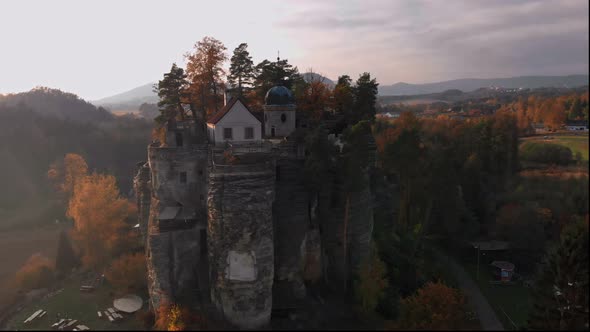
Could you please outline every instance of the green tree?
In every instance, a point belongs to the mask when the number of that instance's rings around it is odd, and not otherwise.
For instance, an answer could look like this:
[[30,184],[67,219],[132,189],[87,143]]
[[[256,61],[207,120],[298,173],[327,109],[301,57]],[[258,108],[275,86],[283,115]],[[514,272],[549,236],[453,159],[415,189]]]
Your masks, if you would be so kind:
[[360,269],[358,282],[355,285],[355,294],[363,309],[368,312],[374,311],[379,303],[385,295],[385,290],[388,286],[388,282],[386,276],[387,272],[385,264],[380,259],[376,251],[377,250],[372,250],[372,254],[369,259],[363,262]]
[[230,73],[228,76],[228,81],[232,86],[237,87],[237,92],[241,95],[244,90],[252,88],[253,81],[256,75],[252,59],[247,49],[247,43],[241,43],[234,51],[231,58]]
[[296,96],[305,86],[305,82],[297,67],[293,67],[288,61],[287,59],[278,59],[274,63],[268,60],[264,60],[255,66],[257,75],[255,81],[256,91],[255,93],[258,100],[263,100],[266,93],[269,89],[276,85],[282,85],[292,90]]
[[558,245],[549,250],[546,261],[535,286],[534,295],[534,308],[529,317],[529,328],[544,330],[579,330],[588,329],[588,307],[588,279],[589,275],[588,264],[589,237],[587,221],[578,220],[567,226],[562,231]]
[[576,97],[571,105],[569,109],[568,115],[568,119],[575,120],[576,120],[583,117],[583,109],[580,98]]
[[[343,227],[343,253],[345,272],[346,270],[346,263],[348,259],[348,227],[350,210],[351,196],[352,192],[361,192],[368,183],[367,179],[368,175],[369,164],[371,159],[369,145],[369,140],[373,138],[369,121],[362,121],[344,131],[343,137],[344,145],[342,149],[342,154],[343,172],[342,176],[344,180],[345,204]],[[347,278],[344,278],[345,286],[345,290],[348,282]]]
[[378,84],[374,78],[372,80],[370,73],[365,72],[357,79],[354,91],[355,99],[353,116],[350,120],[349,124],[354,124],[359,121],[364,120],[373,120],[376,113],[376,105],[378,90]]
[[154,87],[160,99],[158,105],[161,114],[155,118],[155,121],[159,123],[163,123],[172,118],[176,118],[177,117],[184,121],[185,117],[185,112],[182,104],[186,97],[186,90],[188,83],[186,79],[187,76],[182,68],[179,68],[174,62],[169,73],[164,74],[164,78],[157,83]]
[[334,108],[336,112],[343,115],[347,119],[351,119],[354,105],[354,89],[352,85],[352,79],[347,75],[343,75],[338,78],[336,86],[334,88],[333,94],[334,104]]
[[72,247],[71,242],[68,235],[66,231],[61,231],[59,239],[55,265],[57,271],[63,274],[70,272],[72,268],[77,267],[80,262]]

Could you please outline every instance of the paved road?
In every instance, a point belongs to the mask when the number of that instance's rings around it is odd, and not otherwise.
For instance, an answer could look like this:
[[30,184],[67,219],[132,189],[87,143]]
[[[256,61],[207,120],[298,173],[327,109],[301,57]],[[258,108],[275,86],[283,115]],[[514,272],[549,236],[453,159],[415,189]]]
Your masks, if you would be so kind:
[[497,317],[494,311],[482,293],[477,285],[470,276],[456,260],[435,249],[435,253],[441,261],[446,262],[459,284],[459,286],[467,297],[469,302],[475,309],[483,330],[499,330],[503,331],[504,330],[503,326]]

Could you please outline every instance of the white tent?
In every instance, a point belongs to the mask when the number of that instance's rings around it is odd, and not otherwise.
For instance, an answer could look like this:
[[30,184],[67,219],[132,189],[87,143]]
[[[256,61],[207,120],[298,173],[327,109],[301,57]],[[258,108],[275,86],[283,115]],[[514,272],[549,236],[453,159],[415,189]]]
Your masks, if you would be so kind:
[[134,295],[126,295],[126,296],[114,300],[113,304],[114,308],[120,311],[128,313],[132,313],[137,311],[142,308],[143,301],[140,296]]

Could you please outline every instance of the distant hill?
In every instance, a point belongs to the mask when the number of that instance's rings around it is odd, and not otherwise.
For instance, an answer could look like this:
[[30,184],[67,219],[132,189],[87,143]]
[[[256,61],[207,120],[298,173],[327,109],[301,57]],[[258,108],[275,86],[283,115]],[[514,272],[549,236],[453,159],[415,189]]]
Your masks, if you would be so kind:
[[103,108],[97,107],[78,97],[77,95],[59,90],[43,87],[39,87],[26,92],[18,93],[14,94],[0,95],[0,106],[7,108],[15,107],[19,109],[27,109],[43,116],[52,116],[63,120],[67,120],[77,122],[92,122],[110,120],[114,117],[108,111]]
[[419,84],[411,84],[402,82],[391,85],[379,85],[379,93],[381,96],[394,95],[414,95],[438,93],[449,90],[460,90],[464,92],[468,92],[476,90],[480,88],[495,87],[500,87],[509,89],[522,88],[559,87],[573,88],[578,86],[589,85],[589,75],[570,75],[568,76],[524,76],[508,78],[476,79],[467,78],[433,83]]
[[[108,97],[93,101],[90,102],[97,106],[101,106],[106,108],[112,112],[127,112],[138,111],[142,103],[155,104],[159,101],[158,95],[152,89],[155,82],[146,84],[125,92]],[[319,74],[308,72],[301,74],[307,82],[311,81],[313,79],[319,79],[332,88],[335,86],[334,81]]]
[[335,88],[335,82],[328,78],[317,73],[310,72],[306,72],[306,73],[301,74],[306,82],[309,82],[313,80],[320,80],[331,88]]
[[159,99],[157,95],[153,90],[153,86],[156,82],[152,82],[135,88],[128,91],[94,101],[91,102],[92,104],[105,107],[112,111],[129,110],[138,110],[140,105],[144,103],[149,103],[153,104],[157,103]]

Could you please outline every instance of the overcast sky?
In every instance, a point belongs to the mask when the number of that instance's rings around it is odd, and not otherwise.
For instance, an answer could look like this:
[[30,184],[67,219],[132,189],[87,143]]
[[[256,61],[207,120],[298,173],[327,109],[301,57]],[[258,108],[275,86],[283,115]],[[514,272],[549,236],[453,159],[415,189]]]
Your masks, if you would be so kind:
[[482,78],[539,75],[588,74],[589,41],[588,0],[446,0],[320,1],[316,0],[266,1],[148,1],[2,0],[0,6],[0,93],[26,91],[36,86],[48,86],[75,93],[87,100],[102,98],[160,79],[174,61],[184,66],[183,54],[191,49],[195,42],[208,35],[221,40],[231,52],[240,42],[247,42],[255,62],[276,58],[278,52],[303,72],[310,68],[332,79],[345,73],[355,77],[367,70],[383,85],[399,82],[422,83],[469,77]]

